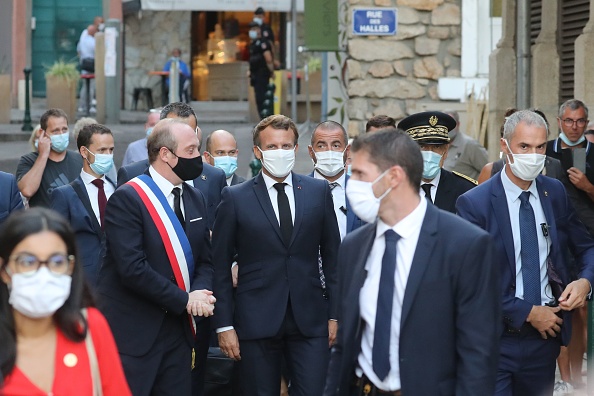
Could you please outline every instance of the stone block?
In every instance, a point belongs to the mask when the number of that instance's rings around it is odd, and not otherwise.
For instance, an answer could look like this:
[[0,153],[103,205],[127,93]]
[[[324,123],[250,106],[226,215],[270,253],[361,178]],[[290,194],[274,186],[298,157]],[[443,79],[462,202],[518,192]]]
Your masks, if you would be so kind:
[[392,0],[375,0],[375,5],[378,6],[384,6],[386,7],[391,6],[393,5]]
[[461,72],[459,69],[455,69],[451,68],[453,69],[448,69],[446,72],[446,76],[449,77],[459,77],[461,76]]
[[438,101],[439,99],[437,85],[434,85],[428,88],[428,93],[432,100]]
[[444,3],[444,0],[397,0],[397,6],[408,6],[418,10],[430,11],[433,10],[440,5]]
[[397,40],[395,41],[410,39],[425,34],[427,29],[424,25],[420,24],[413,25],[402,25],[398,27],[396,36],[388,36],[387,38],[391,40]]
[[385,99],[380,102],[380,105],[373,109],[373,116],[380,115],[387,115],[393,118],[398,119],[404,118],[405,114],[402,108],[402,101],[390,99]]
[[347,62],[347,75],[349,80],[363,78],[364,74],[362,70],[362,68],[361,63],[357,61],[352,59],[348,59]]
[[445,26],[430,26],[427,31],[427,37],[434,39],[442,39],[440,40],[446,39],[450,37],[450,28],[449,28]]
[[422,78],[416,78],[415,81],[419,84],[423,86],[427,86],[428,85],[430,81],[428,79]]
[[349,119],[356,119],[361,120],[366,119],[365,116],[368,110],[368,103],[367,99],[363,98],[350,98],[347,105],[347,113]]
[[456,4],[446,3],[434,9],[431,13],[431,25],[460,25],[461,21],[461,16],[460,7]]
[[398,7],[398,19],[399,29],[404,25],[412,24],[416,24],[420,21],[419,12],[411,7],[401,6],[403,7]]
[[399,78],[389,78],[385,79],[374,79],[356,80],[349,83],[348,94],[351,97],[356,96],[360,97],[381,98],[414,99],[425,97],[425,89],[415,82]]
[[378,61],[373,63],[370,67],[368,71],[373,77],[379,78],[383,78],[388,77],[394,73],[394,69],[391,63],[384,61]]
[[448,53],[454,56],[461,56],[461,39],[459,38],[455,38],[449,43],[448,48]]
[[443,67],[439,62],[436,57],[424,57],[426,58],[419,59],[414,62],[413,69],[413,75],[418,78],[425,78],[433,80],[437,80],[439,77],[443,76],[444,71]]
[[364,132],[363,127],[364,123],[360,121],[349,120],[348,122],[348,126],[347,130],[349,138],[354,138]]
[[422,56],[427,55],[433,55],[438,53],[439,47],[441,40],[424,37],[415,37],[415,51],[417,54]]
[[414,55],[412,49],[404,43],[378,39],[379,40],[353,39],[348,44],[350,56],[354,59],[364,61],[371,61],[382,60],[391,61],[406,58],[412,58]]
[[409,75],[410,65],[410,61],[404,61],[398,60],[400,61],[396,61],[392,64],[397,74],[401,76],[407,77]]

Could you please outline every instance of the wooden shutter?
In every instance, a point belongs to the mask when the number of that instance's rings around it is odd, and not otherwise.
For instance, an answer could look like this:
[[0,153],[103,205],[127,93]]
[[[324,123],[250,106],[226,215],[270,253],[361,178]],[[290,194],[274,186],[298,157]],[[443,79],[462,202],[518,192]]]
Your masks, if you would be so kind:
[[542,0],[531,0],[530,11],[530,30],[531,46],[535,44],[536,39],[540,33],[541,27],[542,4]]

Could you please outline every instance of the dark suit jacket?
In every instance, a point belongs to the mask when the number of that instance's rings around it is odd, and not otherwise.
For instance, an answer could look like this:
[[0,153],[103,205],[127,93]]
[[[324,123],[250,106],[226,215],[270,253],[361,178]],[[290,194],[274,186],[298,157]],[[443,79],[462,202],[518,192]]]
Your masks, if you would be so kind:
[[14,175],[0,171],[0,225],[4,222],[11,212],[17,210],[24,208],[15,177]]
[[476,184],[471,182],[463,177],[446,170],[442,168],[439,184],[437,188],[434,204],[439,208],[452,213],[456,212],[455,207],[456,201],[459,196],[476,186]]
[[[240,339],[259,339],[271,337],[277,334],[285,317],[289,296],[296,325],[305,337],[320,337],[328,335],[328,320],[336,317],[337,299],[336,258],[340,237],[328,182],[292,173],[295,202],[295,219],[291,241],[288,247],[283,241],[279,225],[262,174],[239,185],[224,188],[213,231],[213,259],[215,267],[215,295],[217,299],[216,313],[213,317],[214,328],[234,326]],[[235,252],[239,266],[238,284],[234,299],[230,267]],[[321,253],[329,298],[325,300],[319,277],[318,252]]]
[[[503,323],[511,329],[521,329],[533,305],[515,296],[516,288],[516,266],[514,245],[507,201],[500,173],[459,198],[456,208],[459,215],[482,228],[495,238],[495,259],[501,273],[502,279]],[[553,270],[562,282],[563,287],[570,283],[570,278],[566,260],[567,246],[574,255],[580,269],[580,277],[584,277],[594,284],[594,241],[577,217],[574,209],[570,202],[560,181],[544,176],[538,176],[535,181],[545,216],[548,224],[551,247],[549,255]],[[566,346],[571,334],[570,313],[563,311],[562,341]]]
[[[68,220],[76,235],[77,251],[88,281],[93,286],[96,284],[97,274],[102,262],[105,251],[105,236],[93,210],[83,181],[80,176],[71,183],[53,190],[51,197],[51,209],[55,210]],[[107,179],[114,187],[115,189],[115,184],[111,180]]]
[[[365,224],[354,212],[351,207],[350,203],[345,193],[346,210],[347,220],[347,224],[346,233],[349,233],[360,227]],[[351,176],[348,175],[346,175],[345,180],[345,188]],[[314,171],[307,176],[314,177]]]
[[240,176],[235,173],[232,178],[231,181],[231,186],[236,185],[244,182],[246,179]]
[[[105,259],[99,271],[97,286],[99,297],[99,305],[110,325],[120,353],[135,356],[141,356],[147,353],[156,341],[159,330],[166,313],[179,315],[181,320],[185,320],[188,294],[177,286],[171,266],[159,233],[144,204],[132,186],[124,185],[117,189],[108,201],[105,217],[105,229],[107,244]],[[203,289],[212,290],[213,269],[211,259],[210,233],[206,221],[206,206],[204,198],[200,192],[186,185],[182,195],[185,214],[185,228],[193,253],[195,268],[194,273],[190,273],[191,291]],[[194,341],[189,324],[185,326],[188,345],[194,346]]]
[[[210,229],[213,227],[216,209],[220,202],[222,189],[227,186],[225,173],[220,169],[203,162],[203,171],[200,177],[193,180],[194,187],[200,190],[206,199],[208,224]],[[149,165],[148,160],[138,161],[123,167],[118,170],[117,181],[119,187],[135,177],[145,172]]]
[[[492,258],[492,240],[488,234],[454,215],[438,209],[429,203],[423,222],[408,279],[402,304],[399,345],[401,390],[404,395],[493,395],[497,368],[500,327],[499,277]],[[345,237],[339,251],[339,266],[340,306],[337,342],[332,351],[325,392],[326,396],[334,395],[347,396],[361,347],[361,340],[364,323],[360,317],[359,294],[366,278],[365,266],[375,238],[377,223],[367,224]]]

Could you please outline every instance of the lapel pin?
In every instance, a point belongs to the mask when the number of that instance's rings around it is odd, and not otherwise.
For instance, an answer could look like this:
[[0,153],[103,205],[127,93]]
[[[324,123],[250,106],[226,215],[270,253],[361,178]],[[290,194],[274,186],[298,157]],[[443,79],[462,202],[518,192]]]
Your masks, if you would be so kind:
[[297,189],[301,190],[302,189],[300,185],[299,186],[298,184]]
[[548,197],[548,193],[545,189],[544,193],[545,197]]
[[201,175],[201,179],[203,180],[207,180],[207,176],[205,175]]

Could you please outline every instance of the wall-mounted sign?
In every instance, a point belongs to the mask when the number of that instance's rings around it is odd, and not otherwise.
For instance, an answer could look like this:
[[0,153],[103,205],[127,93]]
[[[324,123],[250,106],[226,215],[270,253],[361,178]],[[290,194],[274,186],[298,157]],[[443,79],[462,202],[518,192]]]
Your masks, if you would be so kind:
[[359,8],[353,10],[352,24],[353,30],[353,34],[358,35],[395,35],[397,28],[397,8],[367,8],[363,9]]

